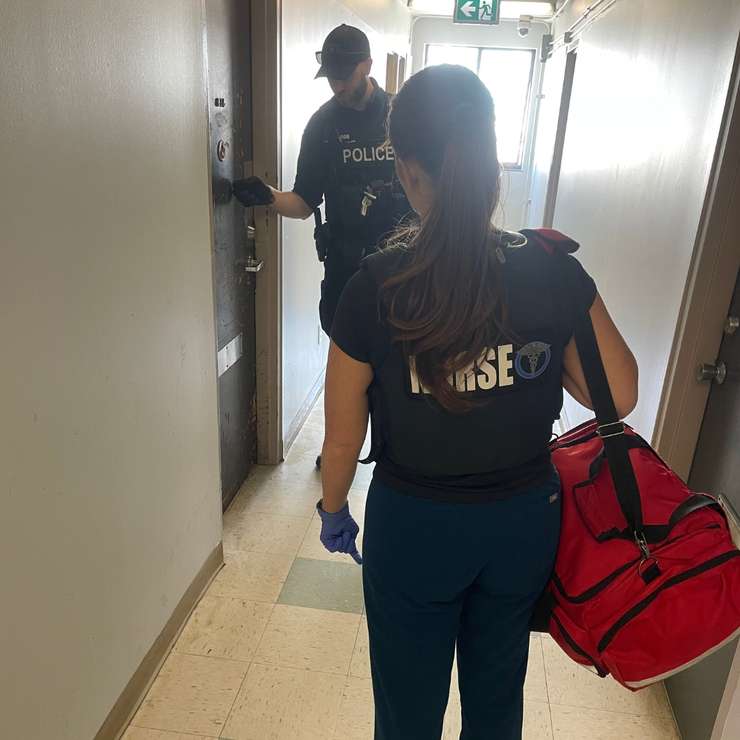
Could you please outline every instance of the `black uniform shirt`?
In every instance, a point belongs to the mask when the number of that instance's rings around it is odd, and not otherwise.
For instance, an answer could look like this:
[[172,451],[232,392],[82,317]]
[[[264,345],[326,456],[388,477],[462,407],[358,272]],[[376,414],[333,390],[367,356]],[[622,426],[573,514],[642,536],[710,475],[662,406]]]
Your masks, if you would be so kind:
[[361,270],[349,281],[342,296],[333,325],[332,338],[346,354],[373,367],[374,379],[370,389],[374,444],[380,443],[375,476],[395,489],[423,497],[457,501],[480,501],[500,498],[521,487],[536,483],[552,473],[548,448],[553,424],[562,409],[563,352],[574,332],[574,311],[588,311],[596,296],[596,285],[577,260],[557,248],[561,235],[552,243],[529,231],[529,241],[521,249],[505,249],[504,279],[509,315],[508,333],[489,349],[478,367],[451,380],[459,393],[468,393],[487,401],[462,414],[445,411],[423,387],[404,358],[399,344],[394,343],[377,296],[384,276],[398,269],[408,257],[407,252],[382,252],[365,259]]
[[[373,81],[374,90],[364,110],[356,110],[342,106],[333,98],[319,108],[309,121],[303,135],[293,191],[301,197],[313,210],[326,199],[326,219],[332,226],[332,233],[340,238],[363,242],[370,246],[383,235],[392,230],[398,220],[411,210],[395,175],[395,157],[393,149],[387,141],[386,125],[390,96]],[[362,200],[368,187],[374,188],[373,192],[377,197],[363,215]]]

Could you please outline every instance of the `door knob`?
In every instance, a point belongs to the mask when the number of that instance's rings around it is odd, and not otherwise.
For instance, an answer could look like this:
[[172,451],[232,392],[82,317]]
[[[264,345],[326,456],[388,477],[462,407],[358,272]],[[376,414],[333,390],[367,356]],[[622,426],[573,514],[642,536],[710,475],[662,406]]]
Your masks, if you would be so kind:
[[735,334],[740,326],[740,317],[736,316],[728,316],[725,324],[724,331],[725,335],[731,336]]
[[703,364],[698,368],[697,375],[697,380],[700,382],[715,382],[719,385],[723,384],[727,377],[727,367],[725,363],[720,360],[716,365],[708,364]]

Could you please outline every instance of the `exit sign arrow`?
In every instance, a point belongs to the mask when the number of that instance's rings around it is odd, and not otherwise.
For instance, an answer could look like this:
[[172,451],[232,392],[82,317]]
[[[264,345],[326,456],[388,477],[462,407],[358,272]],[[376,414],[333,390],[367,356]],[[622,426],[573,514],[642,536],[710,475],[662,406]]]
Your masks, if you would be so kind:
[[476,5],[471,0],[467,0],[464,5],[460,6],[460,10],[466,17],[470,18],[474,15],[472,14],[477,11]]

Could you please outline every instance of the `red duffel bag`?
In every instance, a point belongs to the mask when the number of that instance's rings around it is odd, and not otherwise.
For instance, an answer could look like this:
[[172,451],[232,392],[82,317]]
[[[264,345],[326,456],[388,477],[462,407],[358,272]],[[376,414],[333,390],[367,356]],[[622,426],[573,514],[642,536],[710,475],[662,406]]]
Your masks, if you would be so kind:
[[[640,436],[618,419],[597,346],[589,314],[576,318],[576,341],[597,419],[578,427],[551,443],[552,459],[562,479],[562,531],[554,572],[545,594],[547,628],[560,647],[576,662],[593,668],[602,676],[610,675],[634,691],[684,670],[740,635],[740,551],[734,546],[726,515],[716,499],[704,493],[693,493]],[[575,242],[559,241],[559,249],[575,252]]]

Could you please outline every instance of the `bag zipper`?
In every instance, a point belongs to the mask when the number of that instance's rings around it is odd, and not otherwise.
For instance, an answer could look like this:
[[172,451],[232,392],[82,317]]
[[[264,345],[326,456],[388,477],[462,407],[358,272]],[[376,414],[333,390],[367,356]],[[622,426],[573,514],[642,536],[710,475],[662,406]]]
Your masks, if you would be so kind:
[[562,583],[555,573],[551,579],[560,593],[568,602],[576,604],[584,603],[593,598],[610,585],[617,578],[632,567],[638,564],[643,558],[639,557],[622,566],[607,576],[596,584],[577,596],[571,596],[566,592]]
[[599,676],[604,677],[608,675],[595,659],[591,656],[575,642],[574,638],[569,634],[553,611],[550,616],[556,624],[559,631],[570,648],[576,653],[587,660],[592,665],[596,668]]
[[566,442],[558,443],[554,450],[560,449],[564,449],[579,445],[587,442],[593,439],[598,436],[596,432],[591,432],[582,437],[579,437],[573,440]]
[[720,566],[740,555],[740,550],[731,550],[704,563],[667,580],[648,596],[641,600],[612,625],[603,636],[597,647],[599,654],[603,652],[613,640],[618,632],[627,624],[634,619],[656,600],[661,593],[668,589],[694,577]]
[[[584,438],[578,435],[584,435],[588,428],[595,424],[595,419],[591,420],[583,423],[569,430],[562,435],[555,438],[552,442],[552,446],[556,448],[565,445],[571,445],[573,442],[573,438],[576,437],[579,442]],[[586,435],[590,438],[596,435],[595,428],[594,426],[594,431]],[[569,440],[560,444],[560,440]]]
[[[562,583],[555,573],[553,573],[552,580],[560,593],[568,602],[576,604],[585,603],[599,594],[621,575],[632,567],[636,565],[645,558],[641,556],[621,566],[596,584],[577,596],[572,596],[567,593]],[[720,525],[714,524],[710,524],[700,529],[666,540],[658,545],[660,548],[664,548],[687,537],[704,531],[718,529]],[[657,560],[661,557],[662,553],[654,550],[651,557]]]

